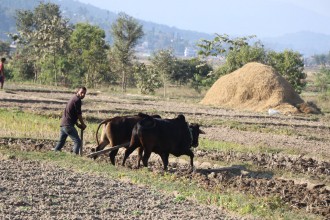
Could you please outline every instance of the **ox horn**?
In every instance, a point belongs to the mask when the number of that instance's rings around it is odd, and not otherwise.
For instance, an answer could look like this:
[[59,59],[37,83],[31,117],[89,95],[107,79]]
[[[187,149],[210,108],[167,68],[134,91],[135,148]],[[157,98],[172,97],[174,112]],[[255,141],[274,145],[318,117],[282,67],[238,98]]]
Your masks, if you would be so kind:
[[206,134],[203,130],[199,129],[199,133],[202,134]]

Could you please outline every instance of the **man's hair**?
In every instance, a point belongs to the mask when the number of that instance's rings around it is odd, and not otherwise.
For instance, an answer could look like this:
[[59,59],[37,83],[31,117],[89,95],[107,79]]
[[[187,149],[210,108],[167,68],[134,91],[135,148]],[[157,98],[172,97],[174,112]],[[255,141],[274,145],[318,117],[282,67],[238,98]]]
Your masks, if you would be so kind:
[[80,89],[81,90],[87,91],[86,87],[82,86],[80,87],[78,87],[76,91],[77,93]]
[[6,60],[6,58],[1,58],[1,62],[7,61]]

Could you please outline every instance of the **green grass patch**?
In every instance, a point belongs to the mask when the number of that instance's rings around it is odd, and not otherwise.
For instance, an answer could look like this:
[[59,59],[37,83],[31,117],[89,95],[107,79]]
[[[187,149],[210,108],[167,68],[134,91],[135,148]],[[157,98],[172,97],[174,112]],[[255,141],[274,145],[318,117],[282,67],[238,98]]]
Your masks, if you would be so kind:
[[[201,149],[211,151],[235,152],[246,153],[267,153],[265,154],[271,153],[276,154],[280,153],[283,154],[296,156],[299,155],[303,155],[313,157],[313,155],[309,155],[307,150],[306,149],[290,148],[282,148],[270,147],[265,145],[259,144],[261,145],[243,145],[231,142],[219,141],[212,140],[206,139],[201,138],[200,140],[198,149]],[[327,159],[326,155],[322,156],[319,157],[322,159]]]
[[249,124],[244,122],[225,120],[213,120],[209,121],[203,121],[202,123],[203,125],[212,126],[216,125],[219,126],[228,127],[228,128],[237,130],[242,131],[247,131],[265,133],[269,133],[285,135],[297,135],[297,134],[294,129],[276,127],[272,128],[262,124]]
[[[20,110],[14,110],[0,109],[0,116],[1,120],[0,127],[0,137],[25,138],[29,138],[46,139],[55,140],[59,138],[60,128],[60,116],[52,115],[42,115],[24,111]],[[94,123],[90,123],[87,121],[86,123],[88,128],[84,132],[84,136],[85,140],[91,140],[93,143],[97,141],[95,139],[95,135],[97,128],[98,124]],[[68,141],[72,141],[69,138]],[[99,130],[99,135],[101,132]]]
[[201,138],[199,144],[199,149],[217,151],[229,152],[232,151],[246,153],[278,153],[283,152],[283,149],[276,148],[272,148],[265,146],[262,145],[250,146],[243,145],[231,142],[219,141],[217,141],[206,139]]
[[0,109],[0,116],[1,120],[0,129],[1,136],[14,137],[20,138],[24,137],[33,137],[49,139],[53,139],[55,138],[54,134],[57,130],[56,134],[60,133],[59,132],[59,118],[54,118],[32,114],[33,113],[27,113],[20,110],[13,110],[9,111],[4,109]]

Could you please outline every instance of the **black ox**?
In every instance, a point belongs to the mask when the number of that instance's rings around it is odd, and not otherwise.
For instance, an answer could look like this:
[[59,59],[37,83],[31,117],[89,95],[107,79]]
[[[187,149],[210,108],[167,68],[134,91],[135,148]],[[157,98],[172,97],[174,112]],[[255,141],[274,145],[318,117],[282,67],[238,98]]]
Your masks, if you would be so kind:
[[[167,170],[169,154],[171,154],[177,157],[184,155],[190,156],[190,161],[191,169],[193,169],[193,160],[194,154],[191,149],[191,147],[197,147],[199,143],[199,134],[206,134],[200,129],[198,124],[188,124],[183,115],[178,115],[178,117],[173,119],[159,119],[148,116],[137,123],[134,127],[129,147],[126,149],[123,161],[123,166],[126,160],[129,156],[136,148],[141,147],[144,152],[142,159],[144,167],[147,167],[149,158],[152,152],[160,155],[164,166],[164,170]],[[138,167],[140,164],[140,159],[138,162]]]

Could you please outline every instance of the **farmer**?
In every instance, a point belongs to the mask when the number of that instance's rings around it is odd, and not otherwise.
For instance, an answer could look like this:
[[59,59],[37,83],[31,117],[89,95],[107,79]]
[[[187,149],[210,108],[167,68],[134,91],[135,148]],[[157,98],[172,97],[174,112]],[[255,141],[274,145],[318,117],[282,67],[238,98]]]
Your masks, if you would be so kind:
[[[73,152],[76,154],[78,154],[82,144],[77,131],[75,127],[76,124],[80,129],[84,129],[83,130],[87,127],[83,120],[82,115],[81,106],[82,102],[81,100],[85,97],[87,90],[85,87],[79,87],[75,95],[69,100],[64,110],[61,121],[60,127],[60,138],[55,148],[54,147],[54,151],[60,151],[63,147],[68,136],[72,139],[74,143]],[[79,119],[80,125],[78,122]]]
[[1,58],[0,67],[0,79],[1,89],[3,89],[4,81],[5,81],[4,66],[5,61],[6,63],[6,58]]

